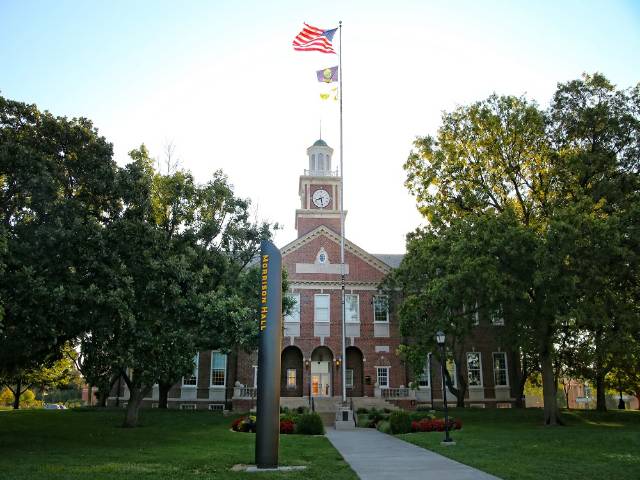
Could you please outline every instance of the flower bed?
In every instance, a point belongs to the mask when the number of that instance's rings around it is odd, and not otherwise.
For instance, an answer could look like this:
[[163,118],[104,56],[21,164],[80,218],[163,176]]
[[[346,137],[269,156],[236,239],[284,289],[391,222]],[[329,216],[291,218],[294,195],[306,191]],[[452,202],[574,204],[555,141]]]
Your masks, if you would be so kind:
[[[411,432],[428,432],[435,431],[440,432],[445,431],[445,419],[430,419],[426,418],[421,420],[411,422]],[[455,419],[451,418],[449,421],[449,429],[452,430],[458,429],[458,430],[462,428],[462,423],[459,419]]]
[[[304,413],[300,415],[294,414],[280,414],[280,434],[298,434],[319,435],[324,434],[324,429],[321,419],[317,413]],[[232,423],[231,427],[233,431],[247,433],[255,433],[256,429],[256,417],[253,415],[236,418]]]

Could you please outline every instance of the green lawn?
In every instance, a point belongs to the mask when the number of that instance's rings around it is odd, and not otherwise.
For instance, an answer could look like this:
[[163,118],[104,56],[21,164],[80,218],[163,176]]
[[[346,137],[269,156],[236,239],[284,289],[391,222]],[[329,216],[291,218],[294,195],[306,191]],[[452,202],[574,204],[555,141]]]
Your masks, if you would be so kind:
[[[232,418],[209,412],[197,412],[146,410],[141,413],[141,428],[121,429],[124,411],[120,410],[106,410],[80,409],[63,411],[28,410],[0,412],[0,477],[4,480],[62,479],[66,480],[137,479],[257,479],[256,475],[229,471],[234,464],[250,464],[254,462],[255,435],[231,432],[229,428]],[[354,473],[326,438],[295,435],[281,436],[280,461],[281,465],[307,465],[304,472],[275,473],[260,473],[259,479],[357,479]]]
[[446,447],[440,445],[444,433],[415,433],[398,436],[405,440],[493,474],[504,479],[532,480],[579,479],[597,479],[640,480],[640,411],[613,411],[602,414],[594,411],[580,411],[564,412],[563,417],[566,427],[545,427],[541,425],[542,413],[539,409],[516,409],[453,409],[452,416],[463,419],[463,430],[451,433],[458,445]]

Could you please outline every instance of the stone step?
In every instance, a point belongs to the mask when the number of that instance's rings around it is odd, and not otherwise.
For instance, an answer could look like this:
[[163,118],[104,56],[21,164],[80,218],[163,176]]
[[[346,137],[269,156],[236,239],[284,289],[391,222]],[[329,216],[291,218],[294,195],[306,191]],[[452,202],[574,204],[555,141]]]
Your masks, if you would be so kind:
[[359,397],[357,398],[353,398],[353,404],[356,411],[360,408],[364,408],[368,409],[375,408],[378,410],[382,410],[386,408],[390,410],[400,410],[397,406],[389,402],[382,398],[376,397]]
[[333,427],[335,424],[335,412],[317,412],[318,414],[321,418],[324,426],[327,427]]

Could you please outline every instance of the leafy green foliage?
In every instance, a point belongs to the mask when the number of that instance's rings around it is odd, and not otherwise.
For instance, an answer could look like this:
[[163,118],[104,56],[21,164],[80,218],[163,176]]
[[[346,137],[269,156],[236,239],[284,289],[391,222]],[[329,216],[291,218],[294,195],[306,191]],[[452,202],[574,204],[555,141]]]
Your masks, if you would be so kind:
[[306,413],[299,416],[296,425],[296,433],[308,435],[322,435],[325,433],[324,428],[321,417],[318,413],[312,412],[310,413]]
[[[461,349],[472,328],[471,316],[487,321],[498,310],[505,319],[504,341],[521,352],[520,363],[526,367],[518,382],[521,391],[531,370],[541,369],[545,401],[545,422],[554,423],[559,419],[555,400],[559,365],[571,363],[602,385],[616,355],[636,342],[640,315],[638,309],[639,208],[640,87],[619,91],[599,73],[559,85],[549,110],[543,111],[524,97],[492,97],[443,115],[437,138],[419,138],[405,165],[408,189],[416,196],[418,207],[430,224],[408,236],[407,257],[387,285],[391,289],[399,286],[404,294],[400,307],[401,329],[417,339],[415,344],[405,346],[402,353],[415,368],[420,368],[428,351],[433,351],[433,333],[442,328],[448,335],[448,349],[460,364]],[[459,368],[457,399],[464,396],[465,380]],[[597,403],[604,408],[604,396]]]
[[411,432],[411,423],[412,421],[410,413],[402,410],[398,410],[391,413],[389,417],[389,421],[390,429],[392,434],[398,434],[407,433]]

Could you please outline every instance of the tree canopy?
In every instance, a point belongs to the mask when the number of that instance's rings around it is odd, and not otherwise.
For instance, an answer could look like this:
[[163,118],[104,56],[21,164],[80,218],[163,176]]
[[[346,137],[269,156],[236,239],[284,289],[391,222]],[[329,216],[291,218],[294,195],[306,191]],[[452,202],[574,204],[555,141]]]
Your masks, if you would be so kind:
[[559,85],[549,108],[544,110],[524,97],[490,95],[488,99],[444,113],[437,137],[419,137],[406,163],[407,187],[416,196],[418,208],[429,222],[426,227],[408,236],[408,253],[395,275],[405,295],[400,309],[402,327],[428,339],[441,327],[451,331],[462,343],[469,332],[471,311],[476,304],[481,313],[501,310],[509,326],[505,330],[524,357],[534,349],[542,376],[545,401],[545,423],[557,423],[555,364],[560,333],[569,333],[576,338],[589,338],[588,344],[594,349],[589,362],[600,391],[604,392],[604,376],[610,367],[608,361],[631,337],[619,333],[634,331],[638,324],[638,217],[640,130],[640,88],[618,90],[602,74],[596,74]]

